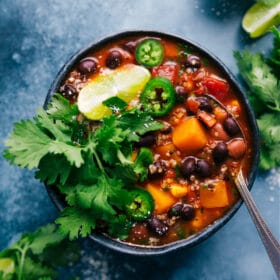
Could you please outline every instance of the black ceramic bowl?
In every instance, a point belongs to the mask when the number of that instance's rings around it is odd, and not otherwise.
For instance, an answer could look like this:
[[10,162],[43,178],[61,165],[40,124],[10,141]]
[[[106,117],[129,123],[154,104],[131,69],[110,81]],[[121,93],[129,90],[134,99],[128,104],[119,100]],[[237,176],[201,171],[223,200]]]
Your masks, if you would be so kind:
[[[53,94],[57,92],[67,75],[78,61],[94,50],[112,41],[128,37],[129,36],[142,36],[163,37],[175,40],[180,43],[187,44],[191,46],[205,57],[214,63],[219,70],[223,73],[226,79],[230,82],[238,97],[243,103],[245,107],[250,128],[254,142],[252,154],[252,165],[249,177],[248,187],[250,190],[255,179],[259,160],[259,153],[260,147],[258,130],[254,114],[246,96],[240,88],[234,77],[222,62],[214,55],[205,49],[190,40],[162,32],[154,31],[144,31],[128,31],[108,36],[98,41],[92,43],[72,56],[65,64],[59,72],[49,90],[45,103],[45,107]],[[174,242],[164,245],[154,247],[150,246],[145,246],[131,245],[111,238],[105,234],[97,233],[92,233],[89,238],[100,244],[120,252],[136,255],[159,255],[173,251],[180,248],[185,248],[193,246],[203,241],[214,233],[230,220],[242,204],[242,200],[240,198],[226,214],[208,226],[198,233],[185,239]],[[47,187],[49,195],[56,206],[61,210],[64,208],[65,204],[61,195],[53,188]]]

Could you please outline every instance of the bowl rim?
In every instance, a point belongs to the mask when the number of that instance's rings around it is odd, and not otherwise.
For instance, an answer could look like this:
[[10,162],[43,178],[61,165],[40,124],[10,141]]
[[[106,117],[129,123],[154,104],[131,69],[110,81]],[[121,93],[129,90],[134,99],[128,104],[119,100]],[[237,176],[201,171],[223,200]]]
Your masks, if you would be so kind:
[[[106,36],[98,40],[92,42],[69,57],[56,76],[48,91],[44,104],[45,109],[53,94],[56,93],[69,72],[78,61],[89,53],[107,43],[116,40],[132,36],[147,37],[145,36],[167,38],[189,45],[205,57],[209,59],[221,72],[234,89],[239,99],[243,102],[247,112],[247,119],[252,131],[252,138],[254,142],[252,156],[251,169],[248,180],[248,188],[251,189],[255,180],[257,173],[260,154],[260,141],[259,132],[254,113],[244,92],[239,85],[234,76],[224,63],[214,54],[199,44],[187,38],[167,32],[151,30],[128,30]],[[136,245],[124,242],[111,238],[105,234],[99,233],[93,233],[89,235],[89,238],[106,247],[123,253],[140,256],[146,256],[161,255],[182,248],[192,247],[200,243],[208,238],[229,221],[241,206],[244,201],[240,198],[224,215],[210,224],[198,233],[187,238],[159,246],[150,246]],[[57,191],[53,188],[46,185],[47,191],[51,199],[57,208],[62,211],[65,205]]]

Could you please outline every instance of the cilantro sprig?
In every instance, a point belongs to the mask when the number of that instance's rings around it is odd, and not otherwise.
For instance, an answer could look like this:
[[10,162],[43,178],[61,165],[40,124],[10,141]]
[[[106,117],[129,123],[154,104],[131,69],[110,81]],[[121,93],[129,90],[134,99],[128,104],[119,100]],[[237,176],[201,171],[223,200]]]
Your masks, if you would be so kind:
[[6,264],[6,267],[2,266],[0,269],[0,279],[7,280],[32,280],[55,279],[57,276],[57,270],[59,266],[64,266],[71,262],[76,262],[79,258],[79,247],[77,243],[70,242],[63,237],[57,230],[57,228],[53,223],[39,228],[34,232],[23,234],[17,242],[7,249],[0,252],[0,263]]
[[251,104],[256,114],[262,142],[260,167],[265,170],[275,167],[280,166],[280,156],[279,152],[280,148],[280,126],[279,122],[280,114],[280,32],[275,26],[272,30],[274,37],[273,48],[270,57],[266,58],[262,54],[258,53],[252,54],[248,51],[240,52],[236,51],[234,54],[240,73],[248,89],[248,96]]
[[144,181],[147,176],[147,168],[153,160],[151,153],[147,148],[142,148],[136,160],[132,161],[133,144],[139,141],[140,137],[148,132],[157,130],[162,128],[162,124],[154,120],[149,114],[137,109],[126,110],[127,105],[122,101],[116,98],[103,102],[114,112],[111,116],[104,118],[97,128],[80,115],[76,104],[72,104],[60,94],[55,94],[51,100],[47,110],[40,109],[37,116],[30,120],[25,120],[15,124],[14,129],[6,143],[7,148],[4,153],[4,157],[12,164],[31,169],[37,168],[36,178],[53,187],[57,187],[64,196],[67,206],[56,221],[63,236],[69,236],[70,240],[80,236],[84,237],[88,235],[98,226],[115,236],[123,239],[127,236],[132,223],[125,214],[124,209],[130,198],[129,190],[136,186],[137,180]]

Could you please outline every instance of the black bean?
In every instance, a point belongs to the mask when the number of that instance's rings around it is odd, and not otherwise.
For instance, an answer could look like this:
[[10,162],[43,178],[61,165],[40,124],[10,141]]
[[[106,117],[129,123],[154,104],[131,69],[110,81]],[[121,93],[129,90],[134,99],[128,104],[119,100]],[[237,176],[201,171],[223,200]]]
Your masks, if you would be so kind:
[[142,136],[139,141],[136,145],[136,146],[140,147],[151,146],[155,144],[156,143],[156,139],[155,135],[151,134],[146,134]]
[[98,64],[96,59],[93,57],[87,57],[83,59],[79,62],[79,63],[77,67],[78,71],[82,74],[86,75],[87,74],[93,73],[97,71]]
[[167,212],[169,218],[176,216],[175,217],[181,216],[182,208],[183,208],[183,204],[181,203],[177,203],[173,205],[171,209],[169,209],[168,214]]
[[212,152],[214,162],[218,164],[224,162],[228,155],[228,150],[227,145],[223,142],[219,142],[215,147]]
[[130,41],[126,43],[123,45],[123,48],[133,54],[135,50],[136,46],[136,42],[132,41]]
[[204,97],[199,97],[195,99],[200,103],[199,108],[200,109],[211,113],[213,109],[208,99]]
[[122,60],[122,56],[120,52],[116,50],[112,51],[111,51],[108,56],[106,60],[106,66],[111,69],[114,69],[121,65]]
[[70,99],[74,99],[72,98],[76,97],[77,93],[77,91],[75,87],[73,85],[69,84],[65,84],[63,87],[62,95],[67,98]]
[[201,67],[201,62],[200,58],[194,55],[189,55],[186,60],[185,63],[185,67],[188,68],[188,67],[197,69]]
[[179,102],[184,102],[187,96],[187,92],[183,86],[176,86],[175,90],[176,94],[176,100]]
[[189,177],[194,173],[196,164],[196,159],[193,157],[189,157],[185,158],[182,162],[181,168],[181,172],[184,177]]
[[201,177],[205,178],[211,175],[211,167],[209,163],[206,160],[202,159],[201,159],[196,162],[196,166],[195,170],[197,174]]
[[181,217],[185,220],[190,220],[194,218],[195,214],[195,212],[193,206],[189,204],[184,204],[182,209],[181,212]]
[[237,123],[232,117],[229,117],[224,121],[223,126],[225,130],[228,134],[228,135],[233,136],[234,136],[240,132],[240,129]]
[[159,236],[162,236],[166,234],[168,230],[168,226],[165,223],[158,219],[154,217],[148,220],[148,226],[150,230],[154,233]]

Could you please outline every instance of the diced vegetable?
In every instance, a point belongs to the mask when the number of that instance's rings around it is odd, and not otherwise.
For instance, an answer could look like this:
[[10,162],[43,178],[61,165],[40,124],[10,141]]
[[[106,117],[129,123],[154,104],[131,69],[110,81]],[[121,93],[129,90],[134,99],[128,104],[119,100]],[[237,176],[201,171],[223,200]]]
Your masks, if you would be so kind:
[[222,108],[220,106],[216,106],[213,111],[214,115],[215,115],[217,120],[222,123],[223,123],[225,119],[226,119],[228,115],[226,111]]
[[229,86],[227,82],[224,80],[219,79],[214,76],[209,76],[211,77],[206,78],[203,83],[206,87],[208,90],[208,92],[218,99],[218,100],[223,101],[225,98],[229,90]]
[[197,116],[198,119],[200,120],[209,128],[213,127],[217,122],[217,121],[213,115],[204,111],[198,111]]
[[225,207],[229,205],[229,200],[226,183],[225,181],[218,181],[213,183],[208,187],[201,187],[200,190],[200,198],[202,207],[208,208]]
[[198,120],[194,117],[191,117],[185,120],[177,126],[175,128],[173,132],[172,139],[175,146],[179,149],[189,154],[193,153],[200,150],[201,149],[207,144],[207,137],[203,127],[202,126]]
[[170,186],[170,191],[172,195],[176,198],[180,198],[186,196],[188,192],[188,190],[187,186],[184,186],[180,184],[176,183],[172,183]]
[[150,193],[154,199],[155,205],[155,211],[157,214],[161,214],[167,211],[172,205],[176,203],[176,199],[168,192],[166,192],[156,185],[151,183],[148,183],[146,186],[147,191],[150,192]]
[[186,102],[187,107],[192,113],[196,113],[197,112],[200,105],[199,101],[194,97],[189,97]]
[[152,77],[156,77],[159,76],[164,77],[168,79],[173,83],[175,82],[178,75],[179,68],[178,64],[170,62],[164,64],[159,66],[153,67],[152,72]]

